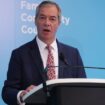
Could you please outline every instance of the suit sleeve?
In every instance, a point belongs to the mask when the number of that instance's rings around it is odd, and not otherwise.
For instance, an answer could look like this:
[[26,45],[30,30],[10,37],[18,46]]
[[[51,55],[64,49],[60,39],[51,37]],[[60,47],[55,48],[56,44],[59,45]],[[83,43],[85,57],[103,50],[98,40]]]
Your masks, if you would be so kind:
[[77,66],[82,66],[79,68],[77,68],[77,78],[86,78],[86,75],[83,63],[82,59],[78,50],[76,48],[76,54],[77,52],[76,56],[77,54],[76,58],[77,56]]
[[9,64],[7,75],[7,79],[4,84],[4,86],[2,92],[2,97],[5,103],[6,102],[8,104],[13,105],[17,105],[17,95],[21,88],[20,85],[21,87],[20,83],[21,85],[21,67],[19,54],[15,51],[13,51],[11,57]]

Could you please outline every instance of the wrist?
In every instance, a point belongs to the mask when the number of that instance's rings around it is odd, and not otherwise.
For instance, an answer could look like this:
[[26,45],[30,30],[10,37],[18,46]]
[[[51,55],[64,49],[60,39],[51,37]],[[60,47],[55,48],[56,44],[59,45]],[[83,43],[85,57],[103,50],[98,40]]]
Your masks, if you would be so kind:
[[20,105],[24,105],[23,102],[24,104],[22,97],[23,97],[22,93],[23,95],[24,90],[20,91],[19,92],[17,95],[17,103]]

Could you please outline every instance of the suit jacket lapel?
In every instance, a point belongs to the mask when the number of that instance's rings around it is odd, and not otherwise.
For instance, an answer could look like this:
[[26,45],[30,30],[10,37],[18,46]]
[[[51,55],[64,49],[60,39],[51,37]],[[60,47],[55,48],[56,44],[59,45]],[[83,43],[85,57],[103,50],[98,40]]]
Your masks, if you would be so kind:
[[60,58],[60,54],[63,53],[63,48],[61,44],[57,41],[58,49],[58,64],[59,68],[58,69],[58,78],[63,78],[64,76],[63,77],[64,73],[64,68],[60,66],[63,66],[64,64]]
[[36,41],[36,37],[32,42],[31,47],[29,48],[31,48],[30,52],[32,56],[32,59],[34,63],[38,70],[36,71],[39,71],[40,75],[43,76],[41,75],[44,69],[41,57],[38,46]]

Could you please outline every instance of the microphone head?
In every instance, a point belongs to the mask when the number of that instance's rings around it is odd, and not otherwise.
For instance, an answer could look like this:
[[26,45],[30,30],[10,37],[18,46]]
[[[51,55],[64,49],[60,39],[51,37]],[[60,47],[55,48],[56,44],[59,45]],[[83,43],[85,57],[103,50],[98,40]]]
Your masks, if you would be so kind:
[[69,65],[63,53],[61,52],[59,55],[60,60],[61,60],[65,63],[63,64]]

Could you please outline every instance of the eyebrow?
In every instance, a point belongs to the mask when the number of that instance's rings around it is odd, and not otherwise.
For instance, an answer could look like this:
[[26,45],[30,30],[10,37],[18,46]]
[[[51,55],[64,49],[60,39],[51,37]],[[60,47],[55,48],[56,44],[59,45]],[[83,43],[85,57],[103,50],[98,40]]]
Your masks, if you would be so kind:
[[[54,15],[50,16],[50,17],[57,18],[57,16],[52,16]],[[38,16],[45,16],[47,15],[41,14]]]

